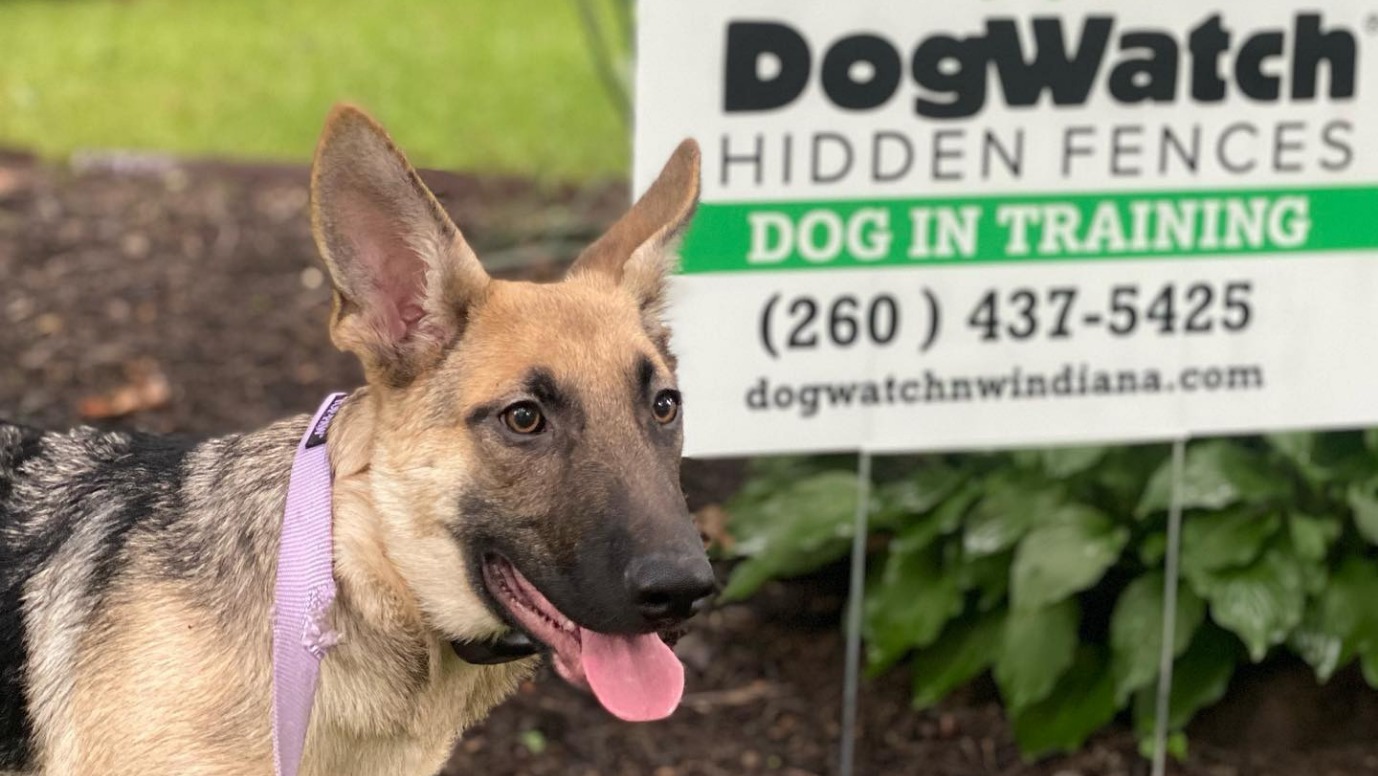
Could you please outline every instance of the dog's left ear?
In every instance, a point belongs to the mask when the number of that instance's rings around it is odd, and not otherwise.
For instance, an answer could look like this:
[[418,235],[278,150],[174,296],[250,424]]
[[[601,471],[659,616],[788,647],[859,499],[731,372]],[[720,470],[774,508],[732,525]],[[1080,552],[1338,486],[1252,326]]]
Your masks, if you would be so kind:
[[686,139],[675,150],[657,178],[626,214],[601,237],[582,252],[570,270],[571,276],[587,273],[601,273],[610,277],[636,298],[642,309],[654,314],[661,304],[665,280],[672,257],[667,245],[687,226],[697,205],[700,188],[700,153],[698,145],[693,139]]
[[359,356],[370,382],[401,387],[432,365],[447,345],[459,336],[467,314],[487,288],[489,278],[460,232],[380,125],[355,107],[339,105],[327,119],[312,168],[312,218],[315,240],[331,274],[335,300],[330,333],[336,345]]

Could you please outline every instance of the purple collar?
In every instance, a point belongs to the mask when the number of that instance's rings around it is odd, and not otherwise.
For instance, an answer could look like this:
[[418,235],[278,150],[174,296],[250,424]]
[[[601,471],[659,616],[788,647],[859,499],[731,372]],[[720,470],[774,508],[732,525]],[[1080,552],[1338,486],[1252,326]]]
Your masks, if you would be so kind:
[[272,731],[276,776],[297,776],[305,742],[322,658],[340,639],[329,623],[329,610],[336,594],[333,570],[332,515],[332,476],[325,443],[328,428],[347,395],[337,392],[327,397],[315,414],[298,447],[293,461],[282,527],[275,586],[272,659],[273,673]]

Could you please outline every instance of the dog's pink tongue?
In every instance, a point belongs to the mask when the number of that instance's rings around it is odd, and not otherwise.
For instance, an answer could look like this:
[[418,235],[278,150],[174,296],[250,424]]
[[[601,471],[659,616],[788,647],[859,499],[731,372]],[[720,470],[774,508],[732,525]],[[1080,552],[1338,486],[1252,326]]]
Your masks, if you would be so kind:
[[628,636],[601,634],[581,628],[582,666],[591,690],[606,710],[623,720],[636,722],[657,720],[669,716],[679,704],[684,688],[684,667],[668,646],[655,634]]

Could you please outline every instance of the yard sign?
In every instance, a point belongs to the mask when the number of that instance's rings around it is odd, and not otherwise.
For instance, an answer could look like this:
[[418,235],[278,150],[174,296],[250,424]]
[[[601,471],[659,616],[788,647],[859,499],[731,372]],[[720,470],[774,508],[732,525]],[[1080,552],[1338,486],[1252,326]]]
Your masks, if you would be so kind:
[[683,136],[696,137],[703,150],[703,203],[682,247],[682,272],[673,285],[672,321],[689,412],[686,455],[720,455],[863,449],[876,452],[1167,438],[1276,429],[1375,425],[1378,417],[1378,5],[1349,1],[1156,2],[832,0],[646,0],[640,4],[634,183],[641,192]]

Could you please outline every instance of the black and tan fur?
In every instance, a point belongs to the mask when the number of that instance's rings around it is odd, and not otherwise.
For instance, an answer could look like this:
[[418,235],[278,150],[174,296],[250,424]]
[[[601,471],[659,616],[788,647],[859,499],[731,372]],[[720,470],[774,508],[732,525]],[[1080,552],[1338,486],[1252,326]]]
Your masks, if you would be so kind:
[[[324,661],[302,772],[313,776],[434,774],[458,734],[511,692],[534,667],[534,657],[482,665],[461,660],[458,645],[487,645],[514,632],[477,568],[489,552],[503,555],[578,624],[610,633],[650,632],[686,617],[712,579],[678,487],[680,420],[661,411],[674,388],[674,365],[659,315],[668,241],[687,223],[697,198],[698,154],[691,142],[680,147],[655,185],[607,235],[584,252],[564,282],[542,285],[490,280],[461,235],[378,125],[347,106],[328,119],[313,169],[313,227],[335,289],[331,339],[362,359],[369,384],[351,394],[331,427],[328,446],[334,478],[335,569],[340,592],[331,618],[344,640]],[[308,419],[298,416],[257,431],[197,443],[88,429],[52,434],[0,422],[0,771],[116,776],[273,773],[270,726],[271,608],[279,531],[292,456]],[[649,564],[669,580],[677,604],[649,617],[627,582]],[[511,408],[522,402],[538,407],[546,424],[538,434],[519,434],[509,425]]]

